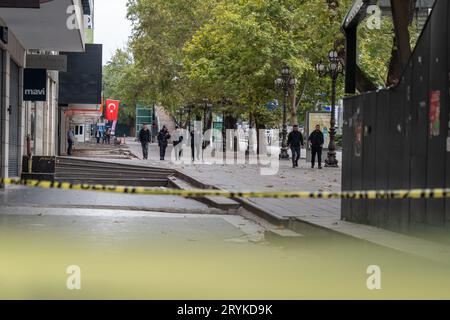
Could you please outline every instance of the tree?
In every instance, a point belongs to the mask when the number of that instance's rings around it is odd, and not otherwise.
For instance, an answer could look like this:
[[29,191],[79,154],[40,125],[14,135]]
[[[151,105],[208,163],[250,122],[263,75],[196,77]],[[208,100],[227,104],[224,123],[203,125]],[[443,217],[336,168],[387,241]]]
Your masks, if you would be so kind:
[[214,0],[128,0],[128,17],[133,25],[133,32],[130,45],[135,58],[136,65],[146,76],[146,89],[154,96],[155,100],[165,106],[169,111],[173,111],[189,101],[193,102],[207,89],[195,87],[180,75],[183,69],[183,46],[192,36],[195,31],[208,19],[211,8],[218,1]]
[[370,83],[365,87],[359,86],[358,91],[362,92],[375,90],[386,85],[386,77],[388,73],[392,50],[392,44],[394,40],[394,36],[392,32],[393,26],[391,17],[383,17],[380,25],[381,29],[370,29],[366,23],[361,23],[358,32],[359,45],[358,50],[358,56],[361,75],[367,77],[367,80],[361,82]]
[[393,85],[399,82],[402,72],[407,65],[411,52],[411,47],[410,43],[411,39],[409,29],[413,17],[416,1],[414,0],[391,0],[392,13],[392,17],[395,35],[392,48],[392,53],[389,67],[389,71],[387,81],[387,85]]
[[[143,83],[147,94],[174,114],[182,105],[194,105],[192,114],[200,115],[204,98],[216,104],[215,110],[237,118],[258,120],[279,126],[281,111],[267,112],[266,104],[280,96],[273,84],[283,66],[289,66],[299,81],[295,94],[301,111],[290,107],[292,124],[298,114],[300,122],[305,111],[314,108],[318,101],[329,104],[330,79],[320,79],[315,70],[316,63],[327,57],[328,51],[334,47],[341,53],[345,52],[343,36],[339,28],[352,0],[339,1],[337,6],[330,6],[326,0],[192,0],[186,1],[172,0],[128,0],[128,16],[134,27],[130,45],[135,67],[140,73],[139,83]],[[372,90],[384,85],[389,68],[393,38],[392,29],[396,26],[384,17],[381,31],[368,29],[362,26],[359,37],[359,91]],[[343,96],[343,77],[338,80],[338,96]],[[219,102],[225,99],[231,101],[233,105],[223,109]]]
[[146,75],[141,72],[134,62],[131,54],[128,49],[123,50],[118,49],[112,57],[104,67],[103,74],[103,79],[104,95],[105,99],[115,99],[121,101],[121,106],[119,114],[119,122],[127,125],[133,127],[135,122],[135,108],[138,103],[149,104],[151,100],[151,96],[149,96],[145,86],[147,81]]
[[[314,67],[320,58],[325,56],[333,46],[335,39],[342,36],[339,31],[339,25],[345,9],[330,10],[326,3],[320,0],[306,1],[267,1],[249,0],[245,1],[224,1],[216,6],[212,13],[212,18],[196,32],[192,40],[185,45],[186,58],[184,62],[186,76],[197,85],[215,88],[215,92],[246,106],[250,112],[254,112],[279,95],[275,90],[273,82],[284,65],[288,65],[296,76],[302,80],[299,87],[303,92],[306,83],[314,81],[317,77]],[[319,85],[313,89],[319,91],[328,91],[329,81],[315,82]]]

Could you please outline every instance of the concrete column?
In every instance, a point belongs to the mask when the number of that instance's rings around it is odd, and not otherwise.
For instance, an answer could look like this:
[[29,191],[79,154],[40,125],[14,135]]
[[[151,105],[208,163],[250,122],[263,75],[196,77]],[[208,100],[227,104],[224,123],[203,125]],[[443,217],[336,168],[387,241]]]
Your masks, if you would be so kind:
[[60,110],[61,110],[60,115],[59,122],[60,120],[60,155],[67,155],[67,141],[66,137],[67,135],[67,131],[69,127],[69,120],[65,113],[68,109],[69,108],[65,108],[61,107]]
[[20,67],[19,72],[19,128],[18,155],[19,159],[18,164],[18,172],[20,176],[22,165],[22,156],[27,153],[23,151],[26,147],[26,119],[25,114],[26,116],[25,104],[23,100],[23,89],[24,69]]
[[57,135],[56,126],[57,103],[56,96],[56,82],[52,80],[50,83],[51,83],[51,91],[50,89],[51,97],[50,113],[49,124],[50,129],[49,142],[49,155],[51,156],[55,156],[56,144]]
[[59,127],[60,120],[59,115],[58,94],[58,85],[59,79],[55,82],[55,86],[54,91],[55,92],[54,99],[54,138],[53,142],[54,144],[53,151],[53,155],[59,155],[59,134],[60,136]]
[[26,106],[27,118],[27,135],[30,135],[31,138],[32,132],[32,126],[35,124],[32,124],[32,110],[33,106],[31,102],[27,102]]
[[3,81],[2,82],[3,87],[1,91],[1,106],[2,104],[1,113],[1,153],[0,151],[1,165],[0,176],[7,178],[8,176],[8,167],[9,145],[9,114],[8,110],[9,106],[10,80],[10,54],[6,51],[2,51],[3,57],[3,71],[1,75]]
[[34,140],[35,146],[35,155],[43,155],[43,116],[44,102],[36,102],[35,105],[35,142]]
[[[42,123],[42,151],[40,155],[46,156],[48,151],[48,133],[49,135],[48,120],[49,112],[50,96],[51,95],[47,94],[47,101],[43,102]],[[47,78],[47,92],[48,94],[49,82],[49,78]]]
[[47,144],[47,155],[50,156],[52,155],[52,151],[54,136],[54,122],[53,120],[54,108],[53,91],[54,83],[51,79],[49,85],[49,91],[50,97],[49,102],[50,102],[48,111],[49,115],[48,120],[48,124],[49,132]]

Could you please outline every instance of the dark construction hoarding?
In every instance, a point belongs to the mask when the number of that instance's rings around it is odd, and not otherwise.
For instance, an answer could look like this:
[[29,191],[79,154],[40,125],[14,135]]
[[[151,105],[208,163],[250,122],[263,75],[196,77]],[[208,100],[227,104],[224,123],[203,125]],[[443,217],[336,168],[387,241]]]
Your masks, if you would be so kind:
[[62,105],[75,103],[80,104],[101,104],[102,78],[102,45],[98,44],[86,44],[86,49],[84,53],[62,52],[59,54],[67,56],[67,72],[60,72],[59,100],[59,104]]
[[[382,190],[428,188],[448,188],[450,181],[450,114],[448,89],[450,85],[449,53],[450,3],[446,0],[438,0],[425,27],[398,86],[391,88],[344,99],[344,124],[343,179],[342,184],[343,190]],[[345,200],[342,204],[342,219],[397,231],[422,234],[437,230],[448,232],[450,225],[450,201],[441,199],[413,200],[385,199],[387,200]]]

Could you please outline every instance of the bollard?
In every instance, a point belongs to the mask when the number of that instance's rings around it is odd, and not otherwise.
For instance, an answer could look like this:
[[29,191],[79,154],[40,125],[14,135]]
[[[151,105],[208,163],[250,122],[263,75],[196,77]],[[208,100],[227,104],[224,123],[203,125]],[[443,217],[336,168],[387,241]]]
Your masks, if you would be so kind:
[[31,143],[31,139],[30,135],[27,135],[26,140],[27,148],[28,166],[28,173],[32,173],[32,154]]

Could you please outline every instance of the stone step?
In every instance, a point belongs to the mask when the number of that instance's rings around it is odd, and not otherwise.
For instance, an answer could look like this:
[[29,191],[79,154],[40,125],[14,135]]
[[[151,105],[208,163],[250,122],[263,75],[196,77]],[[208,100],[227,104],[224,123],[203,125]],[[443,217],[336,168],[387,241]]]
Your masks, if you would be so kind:
[[105,178],[112,179],[116,178],[118,179],[122,178],[127,179],[168,179],[167,175],[163,174],[143,174],[135,173],[137,174],[129,173],[122,173],[116,172],[118,173],[98,172],[93,173],[87,172],[63,172],[57,171],[54,177],[63,178],[84,178],[82,179],[91,178]]
[[150,176],[154,175],[163,176],[168,176],[171,174],[168,172],[162,172],[158,170],[149,170],[145,171],[141,170],[136,170],[120,168],[104,168],[81,166],[73,166],[65,165],[63,166],[58,166],[56,169],[56,173],[65,174],[67,173],[80,174],[86,173],[87,174],[108,173],[113,174],[131,174],[145,176]]
[[240,208],[240,204],[232,199],[224,197],[208,196],[206,196],[202,198],[202,202],[209,205],[213,206],[213,207],[225,210],[236,210]]
[[266,240],[275,244],[281,245],[292,244],[298,244],[298,242],[302,242],[305,241],[306,236],[302,234],[289,229],[282,228],[280,229],[270,229],[265,231],[265,238]]
[[76,156],[82,157],[87,156],[96,158],[109,159],[127,160],[132,159],[132,157],[128,155],[112,154],[102,154],[104,153],[98,154],[91,154],[87,155],[83,153],[75,153],[74,151],[74,157],[78,157]]
[[[206,204],[212,207],[217,208],[223,210],[236,210],[240,208],[240,204],[234,200],[229,198],[212,196],[207,196],[203,197],[195,197],[194,199],[198,201]],[[169,182],[169,186],[179,189],[184,190],[190,190],[197,189],[192,185],[184,180],[172,176],[168,178]]]
[[58,157],[56,163],[55,181],[62,181],[77,184],[81,183],[90,184],[99,184],[129,186],[156,187],[166,187],[168,184],[168,177],[174,173],[174,170],[153,167],[137,166],[111,162],[63,157]]
[[103,168],[125,170],[127,169],[135,171],[137,170],[141,171],[150,172],[163,172],[168,174],[172,174],[176,171],[170,169],[146,166],[132,165],[111,162],[107,162],[88,160],[83,159],[65,158],[58,158],[56,162],[56,167],[58,168],[65,167],[70,166],[68,167],[91,168],[96,168],[105,169]]
[[168,187],[168,179],[137,179],[115,178],[78,178],[80,177],[72,178],[64,178],[66,177],[56,178],[55,176],[55,181],[62,182],[66,182],[74,184],[99,184],[106,185],[125,186],[129,186],[154,187]]
[[49,181],[54,181],[55,177],[55,175],[51,173],[22,173],[21,175],[21,179],[28,180]]

